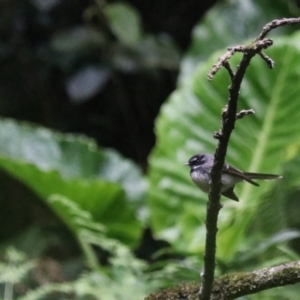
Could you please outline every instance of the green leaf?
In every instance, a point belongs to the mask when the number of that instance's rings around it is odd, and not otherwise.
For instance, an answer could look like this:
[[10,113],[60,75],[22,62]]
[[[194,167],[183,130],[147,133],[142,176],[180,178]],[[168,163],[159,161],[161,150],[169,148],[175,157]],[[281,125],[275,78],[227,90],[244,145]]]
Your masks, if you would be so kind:
[[[270,248],[287,242],[300,237],[300,233],[298,230],[292,229],[288,229],[283,231],[275,233],[275,234],[270,236],[259,243],[257,243],[257,239],[251,246],[252,252],[248,249],[241,254],[240,252],[239,257],[239,261],[247,261],[245,260],[251,261],[252,259],[252,263],[251,268],[253,268],[253,262],[256,258],[263,257],[263,254]],[[268,260],[269,259],[264,259],[263,263],[266,264]],[[299,254],[298,257],[294,257],[292,258],[296,260],[299,259]],[[259,266],[256,267],[259,268]]]
[[[154,280],[151,283],[150,277],[144,272],[147,265],[143,261],[136,258],[127,247],[117,240],[107,238],[104,228],[93,220],[92,216],[87,211],[83,210],[71,200],[60,195],[53,195],[48,200],[55,210],[68,225],[71,230],[76,232],[76,236],[85,251],[91,266],[96,266],[94,269],[95,273],[90,273],[91,278],[87,274],[74,283],[76,293],[81,294],[92,294],[96,296],[100,294],[107,299],[114,299],[118,298],[127,299],[132,296],[130,286],[139,284],[136,290],[137,298],[141,299],[153,290]],[[97,260],[93,253],[93,249],[89,245],[96,245],[109,252],[109,268],[97,266]],[[115,284],[119,288],[112,288]],[[81,288],[78,287],[82,284]]]
[[115,3],[105,6],[104,12],[108,20],[111,29],[118,39],[125,44],[130,46],[136,44],[139,40],[141,36],[142,31],[141,20],[139,15],[137,11],[131,6],[125,3]]
[[31,270],[35,267],[36,263],[35,261],[31,260],[26,260],[26,256],[24,253],[20,252],[15,249],[11,247],[7,249],[5,254],[7,262],[1,262],[0,260],[0,283],[9,284],[7,283],[14,284],[19,282],[26,277]]
[[298,212],[300,208],[299,196],[300,180],[298,174],[299,174],[300,158],[299,144],[296,140],[296,143],[292,143],[287,150],[287,158],[290,160],[284,165],[283,172],[283,178],[278,185],[275,185],[273,189],[267,194],[266,199],[272,199],[272,201],[263,201],[259,207],[253,221],[253,225],[251,229],[256,230],[259,228],[260,232],[264,232],[267,236],[288,228],[299,228],[300,222]]
[[[203,252],[205,237],[205,217],[207,196],[194,186],[189,177],[189,170],[182,165],[195,153],[214,153],[217,143],[212,136],[214,131],[219,129],[220,113],[227,101],[228,73],[222,69],[211,82],[207,82],[207,72],[225,50],[214,55],[180,86],[164,106],[156,123],[157,144],[150,158],[150,180],[149,203],[153,228],[157,237],[169,240],[177,250],[191,252]],[[238,121],[231,138],[226,161],[243,170],[270,173],[281,173],[283,165],[289,158],[287,154],[291,146],[299,145],[300,119],[300,101],[296,100],[300,92],[299,78],[300,68],[298,62],[300,58],[299,33],[290,38],[276,38],[274,46],[266,53],[276,61],[275,70],[268,69],[264,61],[258,57],[254,58],[243,82],[239,104],[239,109],[254,109],[256,114]],[[259,189],[247,183],[239,184],[236,189],[240,202],[225,200],[219,217],[218,250],[218,258],[225,260],[232,258],[245,241],[245,233],[266,192],[275,185],[281,185],[277,182],[260,182]],[[231,61],[231,66],[237,66],[240,56],[236,55]]]
[[[70,199],[82,209],[88,211],[92,216],[94,220],[105,225],[109,236],[121,239],[125,243],[131,244],[136,242],[141,232],[141,225],[134,212],[142,204],[145,185],[141,173],[132,163],[122,158],[114,151],[97,149],[95,142],[90,139],[81,136],[57,134],[43,128],[38,128],[28,124],[18,124],[11,120],[2,120],[0,122],[0,167],[5,170],[25,184],[34,191],[45,201],[53,194],[59,194]],[[52,204],[47,202],[52,208]],[[128,199],[132,200],[131,204]]]

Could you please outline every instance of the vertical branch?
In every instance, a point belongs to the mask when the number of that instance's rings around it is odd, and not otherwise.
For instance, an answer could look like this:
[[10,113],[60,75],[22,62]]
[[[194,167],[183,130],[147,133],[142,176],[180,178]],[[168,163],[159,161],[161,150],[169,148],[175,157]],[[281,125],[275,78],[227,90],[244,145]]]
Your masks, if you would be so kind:
[[[257,54],[264,60],[269,68],[274,68],[274,61],[261,51],[268,48],[273,44],[273,40],[264,37],[273,29],[288,24],[300,24],[300,18],[275,20],[265,25],[260,34],[251,45],[247,46],[237,45],[238,46],[228,48],[227,52],[223,55],[208,73],[208,79],[211,80],[221,67],[225,67],[229,74],[231,80],[231,84],[229,88],[229,96],[228,105],[223,109],[222,116],[222,123],[221,130],[213,135],[218,139],[219,143],[214,156],[214,164],[211,171],[211,182],[209,194],[209,200],[207,206],[206,229],[206,241],[204,257],[204,264],[203,281],[200,290],[199,299],[204,300],[209,300],[213,285],[215,265],[217,226],[218,215],[221,208],[220,199],[220,194],[222,186],[221,181],[222,170],[224,163],[230,136],[235,125],[236,120],[248,114],[252,114],[253,110],[243,111],[237,114],[237,105],[242,81],[247,68],[252,58]],[[236,74],[234,73],[228,61],[237,52],[242,52],[243,56],[241,61],[237,68]]]
[[[230,47],[227,52],[223,55],[213,67],[208,74],[208,79],[211,80],[221,67],[225,67],[229,74],[231,80],[231,84],[229,88],[229,96],[228,103],[222,111],[222,126],[219,132],[214,134],[214,137],[218,139],[219,143],[215,153],[213,166],[211,172],[211,184],[209,194],[209,200],[207,205],[206,232],[206,241],[204,257],[204,265],[203,280],[199,294],[199,299],[204,300],[210,300],[214,277],[215,264],[217,227],[218,214],[221,208],[220,200],[220,196],[222,185],[221,180],[222,170],[224,163],[230,137],[235,125],[235,121],[247,114],[251,114],[250,110],[246,112],[237,113],[237,106],[241,85],[243,78],[252,58],[257,54],[265,61],[269,67],[274,67],[274,62],[265,54],[261,50],[268,48],[273,44],[272,40],[260,38],[254,41],[251,45],[247,46],[238,45],[234,47]],[[243,56],[241,61],[237,68],[237,71],[234,73],[228,61],[237,52],[242,52]]]
[[218,215],[221,208],[220,200],[220,196],[222,184],[221,183],[221,171],[224,164],[227,149],[230,136],[235,124],[237,112],[237,106],[240,87],[246,70],[253,56],[255,55],[255,51],[250,51],[244,54],[240,64],[232,80],[232,84],[229,88],[229,94],[228,107],[223,111],[222,118],[223,118],[221,131],[218,135],[219,143],[216,150],[214,164],[211,171],[211,186],[209,194],[209,200],[207,206],[206,229],[206,243],[204,257],[204,269],[202,286],[201,286],[199,299],[204,300],[209,300],[211,293],[214,277],[216,248],[217,224]]

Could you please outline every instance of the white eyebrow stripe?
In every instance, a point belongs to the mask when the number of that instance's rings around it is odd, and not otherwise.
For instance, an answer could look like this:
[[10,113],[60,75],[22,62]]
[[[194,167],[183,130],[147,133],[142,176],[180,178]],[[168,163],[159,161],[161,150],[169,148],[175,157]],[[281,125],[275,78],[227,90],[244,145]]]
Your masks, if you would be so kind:
[[194,168],[192,169],[197,169],[202,168],[202,165],[197,165],[192,167]]

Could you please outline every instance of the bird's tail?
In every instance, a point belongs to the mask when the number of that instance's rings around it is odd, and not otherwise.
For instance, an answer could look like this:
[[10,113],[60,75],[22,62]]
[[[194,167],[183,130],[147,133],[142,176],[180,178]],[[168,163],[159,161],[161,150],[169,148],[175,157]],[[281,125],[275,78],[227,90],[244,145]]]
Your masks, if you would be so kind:
[[252,179],[269,180],[281,179],[282,177],[282,175],[269,174],[259,173],[243,172],[248,178]]

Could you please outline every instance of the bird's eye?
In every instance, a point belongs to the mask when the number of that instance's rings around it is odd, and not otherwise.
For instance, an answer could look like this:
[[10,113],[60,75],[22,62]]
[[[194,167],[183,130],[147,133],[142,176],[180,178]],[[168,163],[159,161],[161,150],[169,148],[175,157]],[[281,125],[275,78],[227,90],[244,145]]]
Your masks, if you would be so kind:
[[191,164],[194,165],[201,165],[204,161],[204,156],[196,156],[191,159]]

